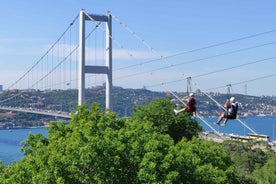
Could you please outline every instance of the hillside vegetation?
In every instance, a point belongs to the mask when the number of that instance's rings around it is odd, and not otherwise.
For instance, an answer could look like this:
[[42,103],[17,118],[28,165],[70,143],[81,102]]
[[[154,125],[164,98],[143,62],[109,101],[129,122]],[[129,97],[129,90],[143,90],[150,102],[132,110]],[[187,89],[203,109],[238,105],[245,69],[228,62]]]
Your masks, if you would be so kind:
[[[20,107],[30,109],[41,109],[51,111],[51,110],[69,112],[76,108],[77,102],[78,91],[73,89],[69,89],[67,90],[48,90],[44,91],[34,90],[17,90],[5,91],[0,94],[0,101],[5,101],[0,105],[15,107]],[[112,111],[115,112],[117,117],[127,117],[132,115],[134,108],[140,105],[144,105],[150,103],[153,99],[167,98],[174,99],[176,109],[178,105],[183,105],[171,93],[165,92],[159,92],[142,89],[126,89],[119,87],[114,87],[113,94],[113,107]],[[262,114],[271,115],[275,115],[276,111],[276,97],[271,96],[266,97],[266,96],[259,97],[236,94],[232,94],[230,95],[235,96],[240,105],[238,115],[241,116],[253,116]],[[35,114],[11,112],[0,111],[0,127],[9,127],[13,125],[21,127],[38,126],[51,120],[57,120],[52,117]],[[204,94],[199,91],[196,92],[197,106],[197,110],[200,115],[209,116],[218,116],[223,111],[217,104]],[[90,104],[94,102],[101,104],[101,109],[105,109],[105,88],[101,86],[97,87],[91,88],[85,91],[86,104]],[[224,104],[225,100],[230,96],[226,94],[208,93],[208,95],[219,103]],[[180,98],[186,95],[186,93],[174,93]],[[5,100],[13,96],[17,98],[6,101]]]

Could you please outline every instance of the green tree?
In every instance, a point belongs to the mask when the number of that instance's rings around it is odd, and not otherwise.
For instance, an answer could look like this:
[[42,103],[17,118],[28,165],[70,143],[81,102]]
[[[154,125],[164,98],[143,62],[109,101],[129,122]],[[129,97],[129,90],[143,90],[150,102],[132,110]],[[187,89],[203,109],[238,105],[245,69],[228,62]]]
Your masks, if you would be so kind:
[[137,107],[134,111],[132,117],[141,121],[148,121],[153,122],[153,124],[159,132],[163,134],[168,133],[176,142],[180,141],[184,137],[190,140],[194,136],[198,136],[198,134],[202,129],[198,122],[193,119],[191,119],[188,113],[181,113],[176,116],[173,111],[174,105],[167,97],[166,99],[162,98],[163,99],[157,99],[146,105]]
[[[190,118],[184,114],[176,116],[172,111],[171,101],[162,99],[151,103],[143,107],[139,107],[133,117],[127,118],[117,118],[115,113],[110,112],[108,113],[101,111],[100,105],[93,103],[90,109],[85,106],[79,106],[73,114],[73,116],[68,125],[61,122],[50,124],[47,138],[39,134],[29,135],[24,144],[23,149],[25,156],[22,160],[5,167],[0,166],[1,171],[0,176],[0,183],[6,184],[51,183],[65,184],[107,183],[118,184],[127,183],[202,183],[250,183],[245,179],[240,177],[235,174],[235,168],[230,158],[229,152],[222,144],[206,141],[196,137],[194,132],[194,138],[186,137],[186,133],[179,135],[177,140],[169,129],[178,130],[174,127],[176,120],[183,121]],[[192,120],[188,123],[197,123]],[[151,118],[151,113],[153,113],[154,118]]]
[[256,180],[258,183],[259,184],[275,184],[276,182],[276,157],[274,154],[274,157],[271,157],[262,168],[254,170],[253,175]]
[[[236,141],[227,141],[223,143],[230,152],[232,162],[233,161],[239,177],[244,178],[249,181],[253,183],[275,183],[275,176],[276,172],[275,167],[276,162],[275,161],[276,158],[275,153],[271,148],[262,142],[258,142],[244,143]],[[264,149],[259,149],[261,145]]]
[[236,174],[229,155],[226,149],[220,144],[199,139],[200,138],[195,138],[190,141],[182,140],[173,147],[171,148],[167,158],[172,162],[169,169],[177,173],[177,179],[172,183],[191,183],[189,184],[198,183],[237,183],[240,179]]
[[258,147],[259,143],[244,143],[236,141],[229,141],[231,142],[226,142],[224,143],[225,145],[229,150],[231,154],[231,158],[233,161],[237,169],[238,173],[242,176],[249,177],[247,178],[252,178],[252,173],[256,170],[264,166],[268,159],[274,155],[275,157],[274,151],[270,150],[264,151],[259,148]]

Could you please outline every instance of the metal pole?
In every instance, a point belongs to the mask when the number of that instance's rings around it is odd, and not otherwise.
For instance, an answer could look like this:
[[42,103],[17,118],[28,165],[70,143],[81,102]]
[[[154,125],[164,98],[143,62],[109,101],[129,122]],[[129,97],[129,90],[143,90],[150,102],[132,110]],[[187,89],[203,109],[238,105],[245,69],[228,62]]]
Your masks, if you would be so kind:
[[232,84],[228,84],[226,85],[227,87],[227,98],[230,99],[231,91],[230,93],[231,85]]
[[190,77],[185,78],[187,79],[187,97],[189,94],[190,93],[192,92],[191,85],[191,79],[193,78]]
[[85,62],[85,17],[84,17],[85,15],[82,9],[80,12],[80,13],[79,38],[79,76],[78,93],[78,105],[82,105],[84,102],[84,98],[85,80],[85,74],[84,70]]
[[113,89],[112,78],[112,17],[110,13],[108,11],[108,16],[107,14],[108,20],[106,24],[106,61],[107,71],[108,69],[106,76],[106,109],[108,109],[112,111],[112,93]]

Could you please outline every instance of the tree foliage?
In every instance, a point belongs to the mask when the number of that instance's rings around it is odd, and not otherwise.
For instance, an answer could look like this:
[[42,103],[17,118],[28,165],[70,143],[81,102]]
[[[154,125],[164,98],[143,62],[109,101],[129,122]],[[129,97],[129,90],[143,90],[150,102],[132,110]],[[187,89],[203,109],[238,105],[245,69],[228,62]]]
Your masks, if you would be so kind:
[[[37,134],[29,136],[22,149],[25,154],[21,161],[15,162],[8,166],[3,166],[0,162],[0,183],[7,184],[14,183],[18,184],[37,183],[79,184],[84,183],[110,183],[114,184],[145,183],[191,183],[253,183],[249,180],[236,174],[236,168],[232,161],[228,149],[225,145],[204,140],[197,138],[197,133],[201,130],[199,124],[185,113],[177,115],[173,114],[173,104],[167,99],[161,99],[144,106],[138,107],[131,118],[117,118],[115,113],[102,111],[99,104],[92,104],[91,109],[85,106],[81,106],[76,109],[68,126],[61,122],[50,124],[47,137]],[[194,128],[194,130],[182,130],[181,126],[188,128]]]
[[260,149],[259,147],[260,143],[258,142],[248,143],[244,143],[233,141],[229,142],[224,142],[225,145],[230,151],[231,158],[234,163],[235,166],[238,174],[251,180],[261,184],[266,183],[275,183],[276,179],[276,165],[275,158],[276,160],[275,152],[268,147],[264,150]]
[[180,113],[179,115],[175,116],[173,111],[171,110],[174,108],[174,104],[168,99],[156,99],[158,100],[154,100],[149,104],[142,106],[137,107],[134,111],[132,115],[133,119],[138,119],[141,121],[147,120],[152,122],[155,124],[153,124],[159,132],[163,134],[167,133],[177,142],[181,140],[184,137],[189,140],[193,137],[198,135],[198,134],[202,129],[198,122],[193,119],[191,119],[188,113]]
[[254,178],[257,180],[258,184],[271,184],[276,183],[276,156],[269,158],[267,162],[266,162],[264,166],[259,169],[255,170],[253,173]]

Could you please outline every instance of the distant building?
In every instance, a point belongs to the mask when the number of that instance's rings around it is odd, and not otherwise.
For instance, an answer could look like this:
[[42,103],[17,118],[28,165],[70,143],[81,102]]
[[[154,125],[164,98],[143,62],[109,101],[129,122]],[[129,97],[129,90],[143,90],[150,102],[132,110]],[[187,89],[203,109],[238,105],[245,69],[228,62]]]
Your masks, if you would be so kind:
[[0,91],[3,91],[3,85],[0,85]]

